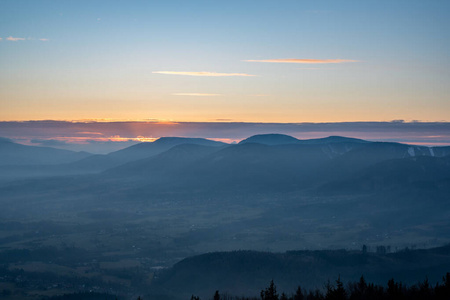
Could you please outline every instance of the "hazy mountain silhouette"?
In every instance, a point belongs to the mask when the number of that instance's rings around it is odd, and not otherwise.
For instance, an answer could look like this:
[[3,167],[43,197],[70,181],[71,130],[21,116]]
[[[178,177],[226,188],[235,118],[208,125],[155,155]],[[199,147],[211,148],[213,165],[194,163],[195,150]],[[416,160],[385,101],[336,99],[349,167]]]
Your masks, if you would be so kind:
[[154,180],[161,176],[179,170],[212,153],[219,151],[223,147],[213,146],[208,146],[197,144],[182,144],[173,147],[166,151],[148,158],[141,159],[126,163],[114,168],[109,169],[105,171],[105,175],[122,176],[142,177],[144,178],[153,177]]
[[68,163],[82,159],[92,155],[92,154],[85,152],[76,152],[68,150],[57,149],[49,147],[29,146],[15,143],[7,139],[0,139],[0,165],[34,165],[55,164]]
[[76,152],[48,147],[28,146],[14,143],[8,139],[0,139],[0,179],[13,180],[19,178],[81,174],[97,173],[133,161],[154,156],[170,149],[175,146],[189,143],[214,147],[219,147],[227,144],[210,140],[198,138],[163,137],[153,142],[148,142],[137,144],[127,148],[105,155],[95,155],[85,152]]
[[244,188],[282,189],[287,187],[296,188],[304,185],[304,180],[311,171],[323,165],[335,157],[353,148],[348,145],[343,146],[315,145],[302,145],[290,144],[271,146],[253,143],[245,143],[236,145],[229,145],[225,147],[209,147],[189,144],[177,146],[167,151],[153,157],[128,163],[106,171],[105,174],[113,174],[116,178],[133,176],[137,180],[153,181],[161,179],[162,174],[176,186],[182,185],[186,188],[192,187],[223,190],[231,187]]
[[349,144],[362,143],[372,143],[370,142],[365,140],[353,138],[338,136],[329,136],[329,137],[314,139],[303,140],[299,140],[300,145],[301,144],[318,144],[345,143]]
[[[271,145],[247,142],[223,147],[212,147],[189,145],[178,146],[149,158],[134,161],[108,170],[105,174],[112,175],[116,178],[127,178],[132,177],[136,180],[150,182],[161,179],[163,175],[166,181],[177,187],[183,186],[187,188],[191,187],[222,190],[230,188],[284,190],[310,188],[338,180],[351,179],[367,168],[381,162],[394,159],[422,156],[429,156],[438,154],[445,154],[447,149],[434,148],[434,152],[427,147],[413,146],[395,143],[368,142],[362,140],[340,137],[331,137],[323,139],[308,140],[287,144]],[[294,140],[284,135],[259,135],[254,139],[264,141],[267,137],[271,143],[275,143],[273,138],[278,141]],[[437,168],[438,164],[433,164],[430,169]],[[130,151],[136,145],[123,150]]]
[[175,146],[183,144],[193,144],[197,145],[217,147],[222,146],[227,144],[215,141],[201,138],[194,138],[172,137],[162,137],[152,142],[146,142],[137,144],[118,151],[113,152],[107,155],[113,158],[125,162],[146,158],[166,151]]
[[276,145],[291,144],[295,144],[299,142],[299,140],[291,136],[282,134],[261,134],[259,135],[255,135],[243,140],[239,142],[239,144],[252,143],[257,143],[267,145]]
[[[375,182],[377,168],[381,170],[391,170],[377,176],[384,177],[386,182],[401,182],[388,174],[397,174],[397,178],[409,178],[407,172],[419,173],[414,168],[424,168],[417,163],[429,164],[428,169],[437,174],[444,174],[444,160],[412,160],[401,163],[374,165],[387,161],[399,159],[423,157],[435,158],[450,154],[450,147],[428,147],[382,142],[370,142],[358,139],[335,136],[319,139],[299,140],[287,135],[269,134],[253,136],[236,145],[232,145],[200,138],[188,138],[164,137],[150,143],[142,143],[105,155],[91,155],[49,148],[25,146],[6,141],[2,141],[4,153],[10,146],[9,155],[31,156],[30,160],[20,160],[24,167],[0,167],[0,175],[21,177],[25,174],[45,175],[82,174],[95,173],[106,171],[103,175],[116,180],[133,180],[142,185],[159,182],[164,179],[168,188],[174,187],[227,190],[231,187],[249,190],[255,189],[279,191],[320,187],[333,190],[332,186],[340,187],[343,191],[348,182],[358,182],[367,187],[368,182]],[[44,161],[52,159],[54,166],[26,166],[29,161]],[[47,154],[43,157],[35,154],[40,151]],[[85,157],[73,162],[80,155]],[[64,162],[56,166],[56,161]],[[361,183],[365,177],[366,185]]]
[[344,180],[340,180],[328,183],[321,187],[321,190],[331,193],[346,192],[357,192],[380,191],[388,189],[409,188],[422,188],[431,189],[437,191],[441,185],[450,186],[450,156],[442,157],[418,156],[399,159],[386,160],[367,167]]
[[331,136],[324,138],[313,139],[309,139],[301,140],[288,135],[280,134],[261,134],[259,135],[255,135],[241,141],[239,144],[252,143],[256,143],[273,146],[274,145],[296,144],[300,144],[307,145],[307,144],[314,145],[324,144],[339,143],[371,143],[364,140],[353,138],[344,137],[338,136]]
[[81,170],[87,170],[100,172],[130,162],[151,157],[164,152],[178,145],[187,144],[191,144],[215,147],[220,147],[228,144],[211,140],[199,138],[166,137],[161,137],[153,142],[144,142],[104,155],[95,155],[74,163],[69,167]]
[[422,146],[409,145],[397,143],[377,142],[363,144],[359,147],[356,147],[347,152],[342,155],[337,157],[311,175],[317,180],[325,182],[332,180],[342,179],[353,175],[358,172],[362,171],[363,169],[378,163],[389,160],[425,156],[434,157],[450,155],[450,147],[435,147],[431,148]]
[[303,185],[303,180],[311,170],[321,166],[330,160],[336,154],[326,147],[311,145],[304,145],[288,144],[271,146],[253,143],[245,143],[231,146],[214,153],[198,161],[188,169],[186,171],[186,177],[191,178],[192,184],[196,184],[193,180],[198,178],[198,183],[204,183],[211,188],[225,188],[229,185],[234,187],[245,188],[249,187],[256,188],[282,189],[287,187],[296,188]]

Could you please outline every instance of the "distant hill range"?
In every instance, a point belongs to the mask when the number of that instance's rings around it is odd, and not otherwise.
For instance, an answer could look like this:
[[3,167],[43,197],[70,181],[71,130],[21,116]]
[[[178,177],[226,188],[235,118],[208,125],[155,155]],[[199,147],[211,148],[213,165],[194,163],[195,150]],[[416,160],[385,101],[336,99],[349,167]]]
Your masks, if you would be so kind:
[[91,153],[85,152],[77,152],[47,147],[31,146],[15,143],[8,139],[0,138],[0,166],[11,165],[52,165],[69,163],[83,159],[92,155]]
[[5,140],[0,140],[0,177],[42,176],[80,174],[98,174],[102,177],[118,180],[122,179],[140,181],[147,184],[164,182],[168,186],[179,188],[188,186],[203,189],[223,189],[227,188],[276,190],[318,188],[323,192],[346,192],[346,185],[361,190],[409,185],[430,186],[448,184],[450,147],[429,147],[383,142],[371,142],[359,139],[335,136],[318,139],[300,140],[288,135],[276,134],[254,135],[234,145],[206,139],[196,138],[163,137],[153,142],[140,143],[106,155],[95,155],[43,147],[25,146]]
[[[439,184],[450,178],[448,166],[450,147],[428,147],[408,145],[396,143],[372,142],[344,137],[333,137],[309,140],[299,140],[286,135],[270,134],[250,137],[235,145],[217,144],[213,146],[204,144],[191,145],[185,144],[176,145],[168,151],[108,169],[103,175],[112,178],[131,177],[149,182],[153,181],[171,183],[175,187],[193,187],[214,190],[233,188],[241,189],[276,190],[290,190],[310,188],[320,188],[322,192],[331,191],[336,192],[339,186],[340,192],[345,192],[345,186],[356,182],[360,189],[375,188],[383,186],[408,185],[430,181]],[[376,180],[383,172],[397,175],[383,177],[387,180]],[[395,183],[386,178],[397,179]],[[399,175],[406,172],[403,176]]]
[[301,144],[305,145],[312,144],[318,145],[316,144],[342,143],[346,142],[349,143],[370,143],[364,140],[352,138],[337,136],[332,136],[324,138],[303,140],[300,140],[291,136],[282,134],[261,134],[259,135],[255,135],[241,141],[239,144],[251,143],[255,143],[274,146],[273,145],[297,144]]
[[82,170],[96,171],[97,172],[109,169],[126,163],[149,158],[167,151],[176,146],[188,144],[212,147],[216,148],[228,145],[224,143],[206,139],[198,138],[166,137],[163,137],[151,142],[144,142],[104,155],[94,155],[71,164],[70,167],[75,169]]

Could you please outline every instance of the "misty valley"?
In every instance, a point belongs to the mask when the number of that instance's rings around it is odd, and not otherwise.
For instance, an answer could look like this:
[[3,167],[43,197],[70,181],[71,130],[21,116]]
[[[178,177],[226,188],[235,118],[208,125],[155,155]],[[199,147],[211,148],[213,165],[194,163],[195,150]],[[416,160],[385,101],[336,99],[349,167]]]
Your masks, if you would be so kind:
[[146,142],[104,155],[17,144],[7,139],[0,139],[0,297],[7,299],[48,299],[57,295],[81,293],[80,299],[88,299],[89,293],[112,299],[189,299],[195,295],[203,299],[212,299],[216,290],[225,295],[256,297],[273,280],[281,291],[294,294],[298,285],[307,290],[317,290],[326,293],[326,281],[358,282],[362,274],[368,282],[385,286],[392,277],[410,287],[427,278],[433,288],[450,269],[450,146],[430,147],[364,140],[337,136],[318,139],[301,140],[283,134],[265,134],[250,137],[234,145],[206,139],[165,137],[152,142]]

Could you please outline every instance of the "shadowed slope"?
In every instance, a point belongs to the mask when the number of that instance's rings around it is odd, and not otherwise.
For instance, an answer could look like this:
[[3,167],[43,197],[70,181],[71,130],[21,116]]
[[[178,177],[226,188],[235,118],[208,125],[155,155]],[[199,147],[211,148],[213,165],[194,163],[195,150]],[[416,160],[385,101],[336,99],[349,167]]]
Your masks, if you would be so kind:
[[79,160],[91,156],[92,154],[85,152],[77,152],[47,147],[30,146],[19,144],[9,141],[6,139],[0,139],[0,165],[32,165],[55,164],[67,163]]

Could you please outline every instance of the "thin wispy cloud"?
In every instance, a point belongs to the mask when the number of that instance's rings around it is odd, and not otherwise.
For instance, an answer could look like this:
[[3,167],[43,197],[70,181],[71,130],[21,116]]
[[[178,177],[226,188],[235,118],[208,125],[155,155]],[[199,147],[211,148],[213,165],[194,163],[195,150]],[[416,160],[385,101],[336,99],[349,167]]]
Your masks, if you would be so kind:
[[26,39],[24,38],[22,38],[9,36],[9,37],[6,38],[6,40],[11,41],[22,41]]
[[227,73],[207,72],[189,72],[169,71],[155,71],[151,73],[157,74],[174,75],[192,76],[213,77],[251,77],[256,75],[247,74],[243,73]]
[[178,96],[197,96],[202,97],[217,96],[221,96],[221,94],[217,94],[201,93],[174,93],[171,95]]
[[303,59],[289,58],[287,59],[278,59],[256,60],[244,60],[247,62],[252,62],[273,63],[286,63],[305,64],[331,64],[342,63],[359,62],[355,60],[343,59]]
[[103,133],[99,132],[98,132],[83,131],[79,132],[75,132],[78,134],[89,135],[103,135]]
[[[7,41],[11,41],[15,42],[20,41],[26,41],[24,40],[32,41],[37,39],[31,37],[25,38],[23,38],[10,36],[6,38]],[[46,42],[50,40],[47,38],[40,38],[36,40]],[[1,41],[4,39],[0,37],[0,41]]]

